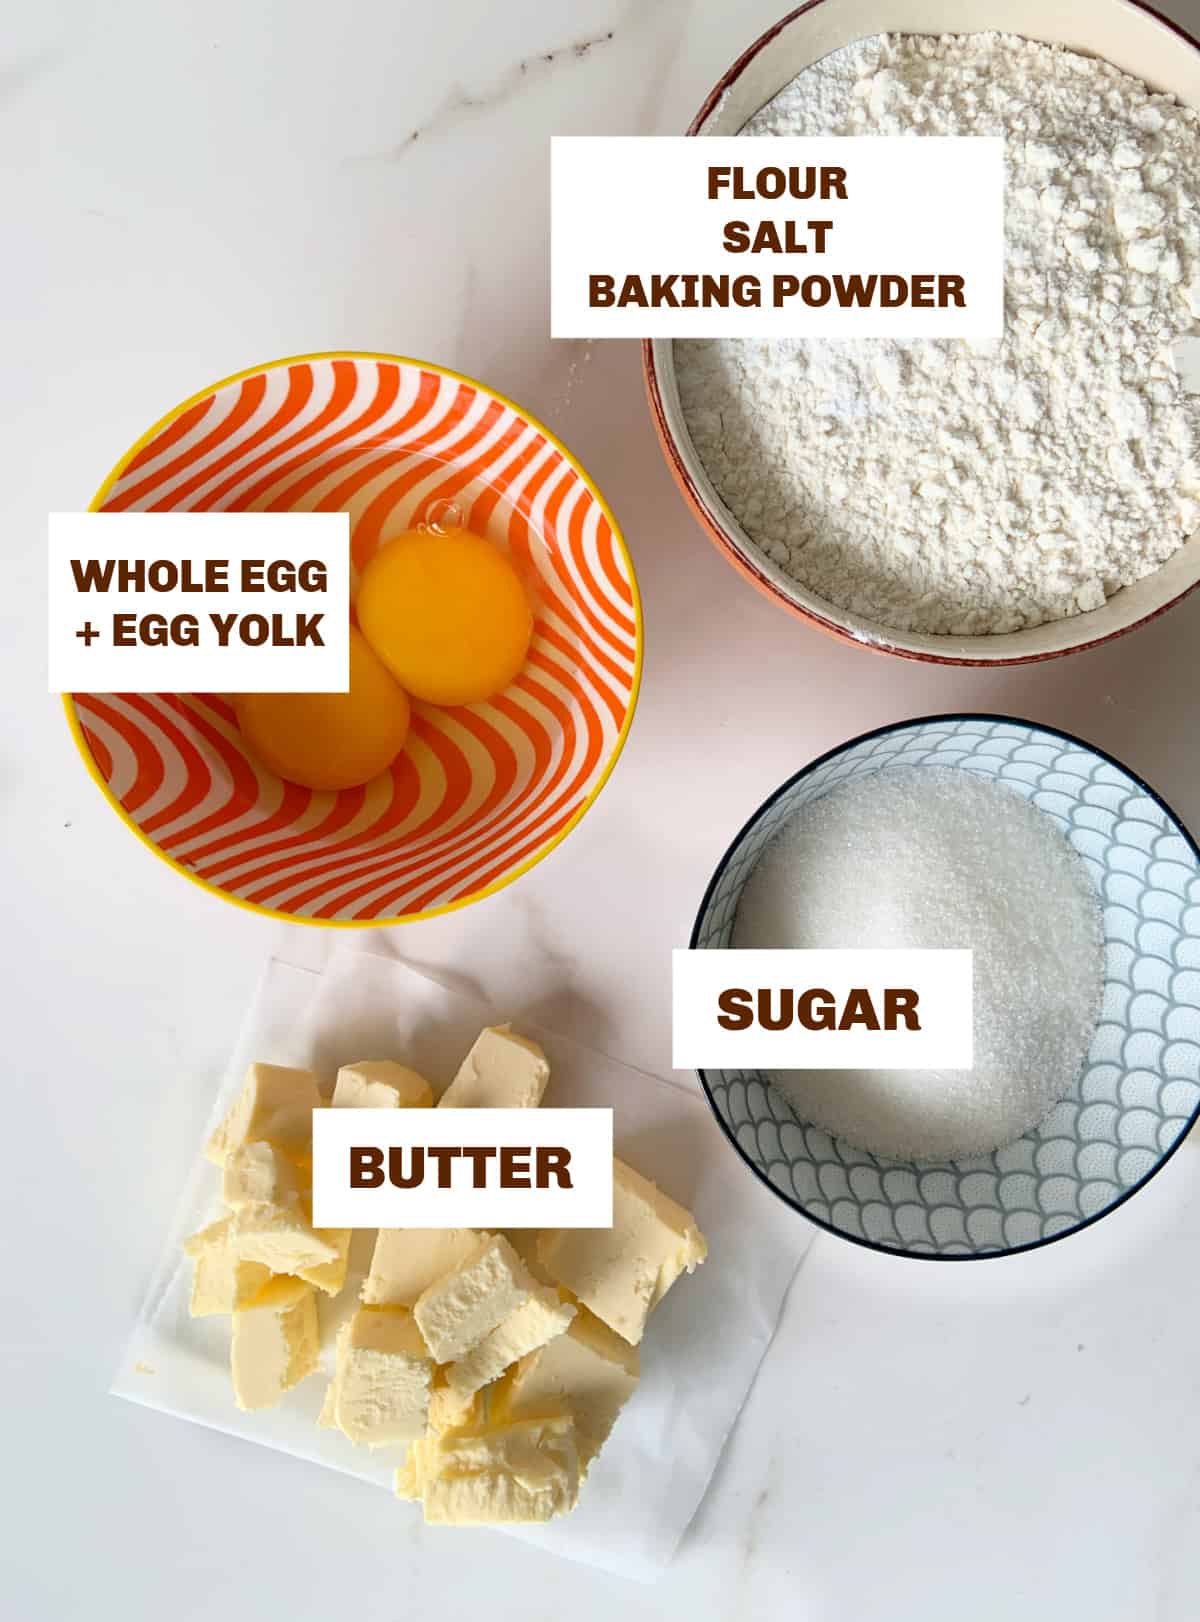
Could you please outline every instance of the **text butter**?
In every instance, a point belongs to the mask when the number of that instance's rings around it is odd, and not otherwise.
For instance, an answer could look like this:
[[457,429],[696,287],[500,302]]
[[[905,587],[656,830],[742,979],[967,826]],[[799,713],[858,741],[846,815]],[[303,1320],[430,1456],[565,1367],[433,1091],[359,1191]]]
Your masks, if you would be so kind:
[[499,1228],[608,1227],[612,1220],[612,1111],[605,1109],[533,1109],[518,1107],[363,1108],[316,1110],[312,1116],[313,1220],[317,1228],[492,1229]]

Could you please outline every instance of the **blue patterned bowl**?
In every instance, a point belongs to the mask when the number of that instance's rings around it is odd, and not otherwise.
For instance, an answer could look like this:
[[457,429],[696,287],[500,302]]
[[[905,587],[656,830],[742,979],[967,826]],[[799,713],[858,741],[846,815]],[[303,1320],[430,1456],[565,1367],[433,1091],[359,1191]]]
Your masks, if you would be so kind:
[[819,1225],[854,1242],[909,1257],[962,1260],[1009,1254],[1055,1241],[1097,1220],[1140,1188],[1176,1149],[1200,1113],[1200,848],[1157,795],[1123,766],[1088,744],[1052,729],[990,715],[951,715],[904,722],[866,734],[817,759],[783,784],[743,827],[718,867],[700,907],[690,946],[700,949],[728,947],[741,891],[763,848],[791,814],[839,784],[898,766],[950,766],[1002,781],[1053,817],[1083,859],[1101,894],[1106,957],[1104,1006],[1085,1066],[1068,1096],[1029,1134],[992,1154],[951,1162],[898,1162],[871,1155],[805,1122],[759,1071],[708,1070],[699,1075],[718,1121],[740,1156],[780,1198]]

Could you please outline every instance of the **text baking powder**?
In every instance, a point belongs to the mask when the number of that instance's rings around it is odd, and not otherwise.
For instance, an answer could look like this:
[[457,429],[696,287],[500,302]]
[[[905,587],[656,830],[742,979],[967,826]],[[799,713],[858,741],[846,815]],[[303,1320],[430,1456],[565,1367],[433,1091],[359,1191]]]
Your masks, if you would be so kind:
[[1006,141],[1005,336],[999,340],[680,340],[673,346],[681,401],[693,444],[723,501],[765,556],[819,597],[897,631],[962,635],[1010,632],[1087,611],[1162,564],[1200,523],[1200,406],[1183,391],[1169,354],[1172,341],[1200,326],[1200,115],[1100,60],[1006,34],[956,36],[879,35],[838,51],[803,73],[746,124],[744,135],[1001,135]]

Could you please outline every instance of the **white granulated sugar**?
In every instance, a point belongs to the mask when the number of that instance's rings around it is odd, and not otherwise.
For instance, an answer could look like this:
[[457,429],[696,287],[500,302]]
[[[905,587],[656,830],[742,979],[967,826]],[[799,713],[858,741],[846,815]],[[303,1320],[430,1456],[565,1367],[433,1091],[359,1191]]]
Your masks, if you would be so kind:
[[1103,989],[1103,948],[1098,897],[1083,863],[1051,819],[1008,787],[954,768],[896,767],[837,788],[791,817],[762,855],[742,893],[733,931],[734,947],[807,948],[889,947],[973,949],[974,955],[974,1067],[970,1070],[854,1070],[777,1072],[770,1077],[806,1123],[818,1125],[869,1152],[900,1159],[941,1160],[983,1153],[1013,1141],[1039,1122],[1078,1078],[1095,1028]]
[[954,635],[1009,632],[1089,610],[1162,564],[1200,523],[1200,407],[1184,393],[1171,359],[1172,341],[1197,328],[1200,306],[1200,116],[1103,61],[1011,36],[990,33],[959,36],[876,36],[833,54],[798,77],[744,126],[747,135],[999,135],[1006,138],[1006,314],[1003,340],[755,340],[677,341],[675,355],[681,402],[695,448],[726,505],[766,556],[820,598],[898,631]]

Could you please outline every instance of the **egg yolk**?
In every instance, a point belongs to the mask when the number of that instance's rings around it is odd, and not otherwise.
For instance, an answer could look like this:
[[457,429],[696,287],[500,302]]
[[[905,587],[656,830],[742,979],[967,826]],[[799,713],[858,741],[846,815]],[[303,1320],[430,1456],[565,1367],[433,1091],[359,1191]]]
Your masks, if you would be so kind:
[[386,770],[405,744],[410,722],[410,702],[358,630],[349,627],[349,692],[294,694],[275,693],[235,695],[233,702],[238,724],[252,752],[282,779],[311,789],[338,790],[362,785]]
[[533,631],[533,611],[524,584],[506,555],[489,541],[464,529],[405,532],[383,545],[363,570],[356,600],[357,620],[368,641],[399,683],[413,696],[435,705],[459,705],[485,700],[500,692],[516,677],[525,661]]

